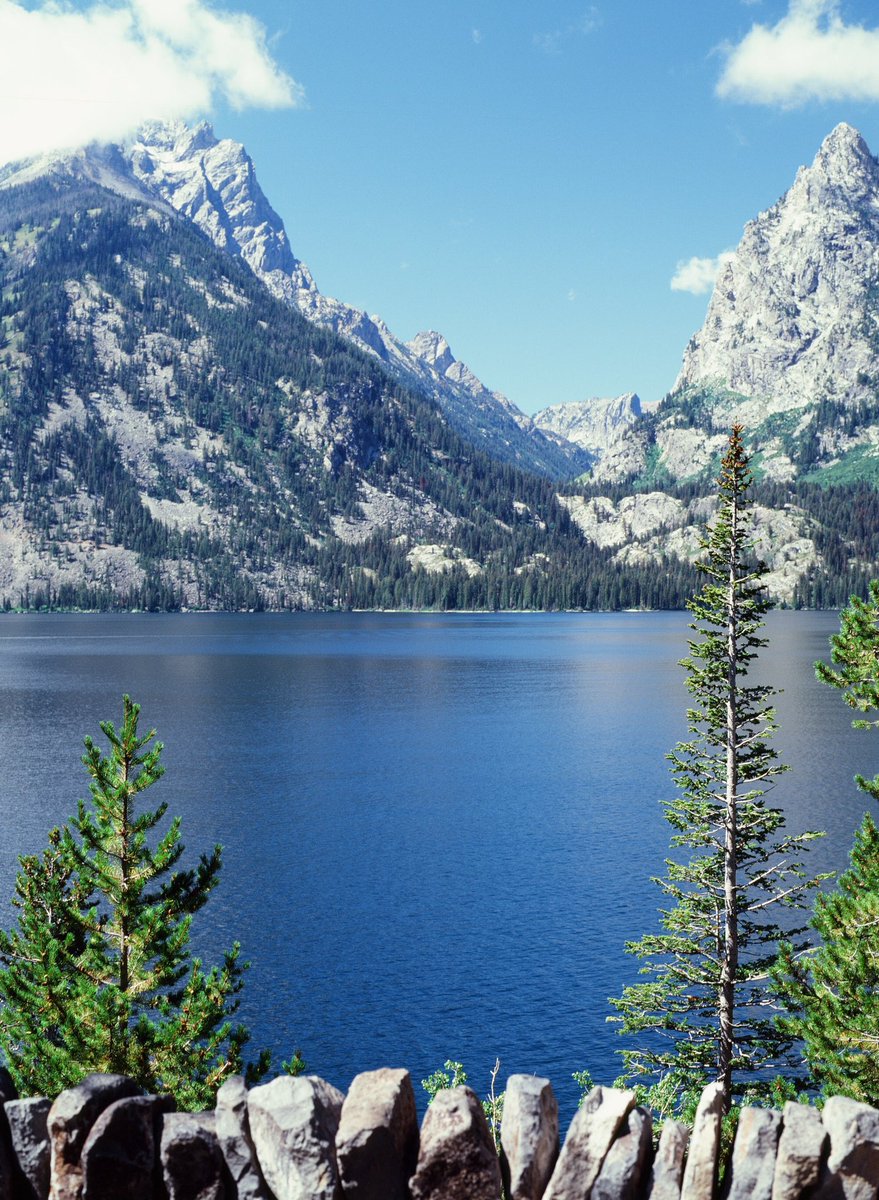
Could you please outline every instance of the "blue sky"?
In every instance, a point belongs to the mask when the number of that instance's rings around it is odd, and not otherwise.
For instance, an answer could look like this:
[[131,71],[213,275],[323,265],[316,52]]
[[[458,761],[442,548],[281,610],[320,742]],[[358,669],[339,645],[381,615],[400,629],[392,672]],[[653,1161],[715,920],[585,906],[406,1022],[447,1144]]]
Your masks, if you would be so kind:
[[[380,315],[403,338],[429,327],[443,331],[457,356],[529,413],[551,403],[636,390],[648,402],[672,387],[686,341],[702,322],[709,297],[670,288],[678,266],[694,257],[710,259],[737,245],[744,223],[776,200],[838,121],[854,123],[879,153],[879,12],[859,0],[601,0],[594,5],[573,0],[246,0],[214,7],[201,0],[118,0],[116,32],[149,53],[147,79],[132,110],[142,117],[165,109],[212,118],[217,134],[245,142],[271,202],[285,220],[295,252],[309,265],[321,290]],[[62,8],[0,0],[0,79],[25,53],[30,34],[45,55],[53,37],[69,46],[71,26],[61,29],[63,15],[81,17],[80,31],[108,67],[100,98],[119,120],[134,68],[111,73],[119,58],[93,4],[75,3]],[[21,95],[0,90],[0,117],[39,142]],[[66,112],[76,109],[73,79],[66,86]],[[187,69],[173,74],[165,46]]]

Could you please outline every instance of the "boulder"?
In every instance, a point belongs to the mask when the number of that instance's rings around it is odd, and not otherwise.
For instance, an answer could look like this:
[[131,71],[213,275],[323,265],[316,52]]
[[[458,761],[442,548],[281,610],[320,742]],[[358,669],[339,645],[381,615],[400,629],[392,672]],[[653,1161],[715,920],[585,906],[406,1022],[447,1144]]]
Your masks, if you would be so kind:
[[740,1113],[735,1138],[729,1176],[726,1186],[726,1200],[771,1200],[778,1144],[781,1127],[781,1113],[764,1108],[744,1107]]
[[559,1155],[559,1127],[558,1104],[549,1080],[517,1073],[509,1077],[506,1086],[501,1132],[501,1169],[507,1200],[541,1200]]
[[111,1074],[90,1074],[79,1084],[60,1093],[52,1105],[48,1117],[48,1128],[51,1151],[51,1184],[52,1200],[80,1200],[82,1193],[81,1153],[89,1133],[98,1116],[115,1101],[140,1094],[141,1090],[134,1081],[124,1076]]
[[103,1111],[94,1123],[83,1147],[80,1158],[83,1186],[82,1192],[83,1200],[152,1200],[156,1191],[157,1173],[156,1163],[160,1115],[173,1109],[172,1097],[138,1096],[115,1101]]
[[484,1112],[476,1094],[467,1085],[439,1090],[429,1106],[423,1122],[417,1166],[409,1184],[412,1200],[500,1200],[502,1187],[499,1161]]
[[664,1122],[651,1170],[646,1194],[649,1200],[680,1200],[685,1158],[689,1140],[689,1131],[687,1127],[676,1121],[668,1119]]
[[613,1141],[634,1106],[635,1092],[597,1086],[593,1089],[584,1100],[573,1119],[545,1195],[545,1200],[580,1200],[589,1195]]
[[7,1100],[4,1109],[8,1123],[14,1161],[13,1168],[17,1177],[17,1187],[13,1187],[13,1195],[20,1190],[28,1200],[47,1200],[50,1186],[50,1146],[47,1122],[51,1107],[51,1101],[45,1098]]
[[681,1200],[713,1200],[717,1176],[719,1147],[723,1109],[723,1091],[720,1082],[714,1082],[704,1089],[698,1105],[691,1136],[681,1192]]
[[772,1191],[772,1200],[798,1200],[817,1185],[820,1178],[828,1141],[827,1133],[819,1111],[809,1106],[790,1101],[785,1104],[782,1116],[782,1128],[778,1147]]
[[407,1070],[385,1068],[357,1074],[343,1102],[336,1140],[336,1154],[342,1194],[361,1200],[407,1200],[409,1179],[415,1170],[418,1158],[419,1134],[415,1098],[410,1076]]
[[170,1113],[163,1115],[160,1145],[160,1158],[162,1177],[168,1200],[233,1200],[226,1186],[227,1172],[216,1134],[214,1113]]
[[876,1200],[879,1183],[879,1111],[846,1097],[834,1096],[827,1101],[822,1112],[823,1124],[829,1135],[829,1152],[826,1166],[817,1195],[823,1200]]
[[259,1166],[251,1134],[247,1103],[247,1091],[243,1076],[238,1075],[228,1078],[218,1091],[216,1102],[216,1135],[231,1179],[235,1186],[236,1200],[271,1200],[270,1195]]
[[316,1076],[281,1076],[267,1084],[252,1088],[247,1098],[251,1133],[260,1168],[271,1192],[277,1200],[336,1200],[341,1194],[338,1179],[335,1143],[344,1097],[337,1089]]
[[[15,1175],[15,1157],[13,1153],[8,1121],[2,1108],[0,1108],[0,1200],[12,1200]],[[18,1098],[17,1090],[8,1071],[4,1068],[0,1068],[0,1105]]]
[[652,1148],[652,1114],[644,1108],[638,1107],[631,1111],[607,1153],[591,1193],[592,1200],[636,1200],[641,1194],[643,1182],[647,1174]]

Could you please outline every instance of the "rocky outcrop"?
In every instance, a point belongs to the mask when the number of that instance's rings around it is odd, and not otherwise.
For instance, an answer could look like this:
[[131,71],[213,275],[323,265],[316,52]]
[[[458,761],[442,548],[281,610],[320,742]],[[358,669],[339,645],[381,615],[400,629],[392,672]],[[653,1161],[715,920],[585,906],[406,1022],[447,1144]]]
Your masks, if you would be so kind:
[[545,432],[554,433],[581,447],[593,461],[600,460],[610,451],[626,440],[642,416],[640,400],[636,393],[627,393],[615,398],[594,398],[582,401],[551,406],[536,413],[533,419],[536,426]]
[[826,397],[846,405],[873,396],[873,379],[877,372],[876,315],[872,296],[879,250],[879,166],[858,131],[842,123],[827,136],[811,166],[801,168],[791,189],[774,205],[746,226],[741,242],[717,280],[704,325],[688,344],[676,388],[717,387],[730,391],[722,405],[751,427],[770,412],[802,407]]

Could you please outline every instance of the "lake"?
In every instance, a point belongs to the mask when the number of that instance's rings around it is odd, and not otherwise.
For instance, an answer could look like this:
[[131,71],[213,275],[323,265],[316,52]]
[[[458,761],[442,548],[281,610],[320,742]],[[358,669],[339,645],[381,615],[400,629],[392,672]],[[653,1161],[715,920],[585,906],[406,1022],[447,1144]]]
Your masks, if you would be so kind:
[[[183,837],[192,856],[219,841],[226,847],[221,884],[193,925],[195,946],[212,962],[237,937],[251,965],[241,1009],[256,1048],[269,1044],[279,1060],[300,1047],[310,1069],[344,1089],[357,1071],[381,1065],[407,1065],[417,1083],[449,1057],[464,1062],[474,1088],[484,1093],[496,1055],[502,1061],[501,1080],[514,1071],[549,1075],[568,1118],[578,1095],[570,1073],[587,1066],[600,1083],[614,1080],[621,1038],[606,1022],[608,999],[636,977],[637,965],[623,945],[653,925],[660,894],[649,878],[661,872],[670,834],[659,802],[673,794],[664,755],[685,732],[686,689],[678,660],[686,653],[687,615],[682,613],[462,615],[339,614],[7,615],[0,620],[0,895],[10,896],[19,853],[40,851],[51,825],[63,822],[87,790],[81,739],[104,719],[120,720],[122,692],[130,692],[165,745],[166,776],[149,795],[183,816]],[[833,613],[770,613],[758,677],[781,687],[777,749],[794,768],[773,793],[793,830],[828,829],[810,857],[814,870],[843,867],[866,802],[854,789],[852,774],[879,772],[879,735],[854,731],[840,695],[814,681],[812,665],[839,624]]]

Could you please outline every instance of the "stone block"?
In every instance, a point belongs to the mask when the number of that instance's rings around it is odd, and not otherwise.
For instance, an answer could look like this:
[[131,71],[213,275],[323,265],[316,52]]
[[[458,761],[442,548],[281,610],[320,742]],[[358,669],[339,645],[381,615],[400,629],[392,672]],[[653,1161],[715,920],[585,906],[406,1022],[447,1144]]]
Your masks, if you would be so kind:
[[652,1114],[639,1106],[630,1112],[607,1153],[591,1192],[591,1200],[638,1200],[649,1169],[652,1147]]
[[829,1139],[819,1111],[810,1106],[791,1101],[785,1104],[782,1116],[782,1126],[776,1160],[772,1191],[772,1200],[799,1200],[813,1190],[819,1182]]
[[422,1126],[417,1168],[410,1182],[411,1200],[500,1200],[502,1187],[499,1161],[484,1112],[477,1096],[468,1086],[439,1090],[429,1107]]
[[216,1134],[214,1112],[204,1113],[167,1113],[162,1120],[160,1155],[162,1177],[168,1200],[233,1200],[226,1187],[227,1172]]
[[14,1161],[13,1169],[16,1180],[13,1186],[13,1194],[21,1191],[28,1200],[47,1200],[50,1188],[50,1145],[47,1121],[52,1102],[45,1098],[31,1098],[6,1101],[4,1109],[8,1123]]
[[281,1076],[267,1084],[252,1088],[247,1098],[251,1133],[259,1164],[266,1182],[276,1200],[339,1200],[341,1195],[335,1149],[335,1145],[344,1095],[331,1085],[315,1076]]
[[704,1089],[698,1105],[691,1136],[681,1191],[681,1200],[713,1200],[718,1172],[718,1160],[723,1109],[723,1098],[722,1085],[718,1082],[713,1082]]
[[247,1091],[243,1076],[236,1075],[225,1081],[218,1091],[215,1110],[217,1138],[231,1179],[235,1186],[236,1200],[271,1200],[269,1191],[261,1172],[251,1134],[247,1103]]
[[634,1106],[635,1092],[597,1086],[591,1091],[575,1114],[545,1194],[545,1200],[582,1200],[589,1196],[613,1141]]
[[541,1200],[547,1186],[559,1154],[559,1125],[558,1104],[549,1080],[522,1074],[509,1076],[506,1086],[501,1131],[501,1169],[507,1200]]
[[726,1200],[771,1200],[782,1117],[780,1113],[765,1108],[745,1107],[740,1112],[734,1143],[729,1175],[725,1186]]
[[157,1165],[161,1115],[173,1109],[172,1097],[138,1096],[115,1101],[98,1116],[89,1133],[80,1156],[83,1186],[83,1200],[152,1200],[157,1191],[158,1174]]
[[89,1133],[98,1116],[115,1101],[140,1094],[141,1090],[133,1080],[121,1075],[96,1073],[88,1076],[79,1084],[60,1093],[52,1105],[48,1117],[48,1128],[51,1152],[50,1174],[52,1200],[81,1200],[82,1190],[81,1153]]
[[649,1177],[646,1193],[648,1200],[680,1200],[685,1159],[689,1141],[689,1129],[682,1123],[669,1119],[664,1122]]
[[336,1137],[336,1152],[339,1175],[343,1195],[358,1200],[407,1200],[409,1179],[416,1169],[419,1144],[419,1134],[415,1098],[410,1076],[407,1070],[384,1068],[359,1074],[354,1078],[342,1106],[340,1122]]

